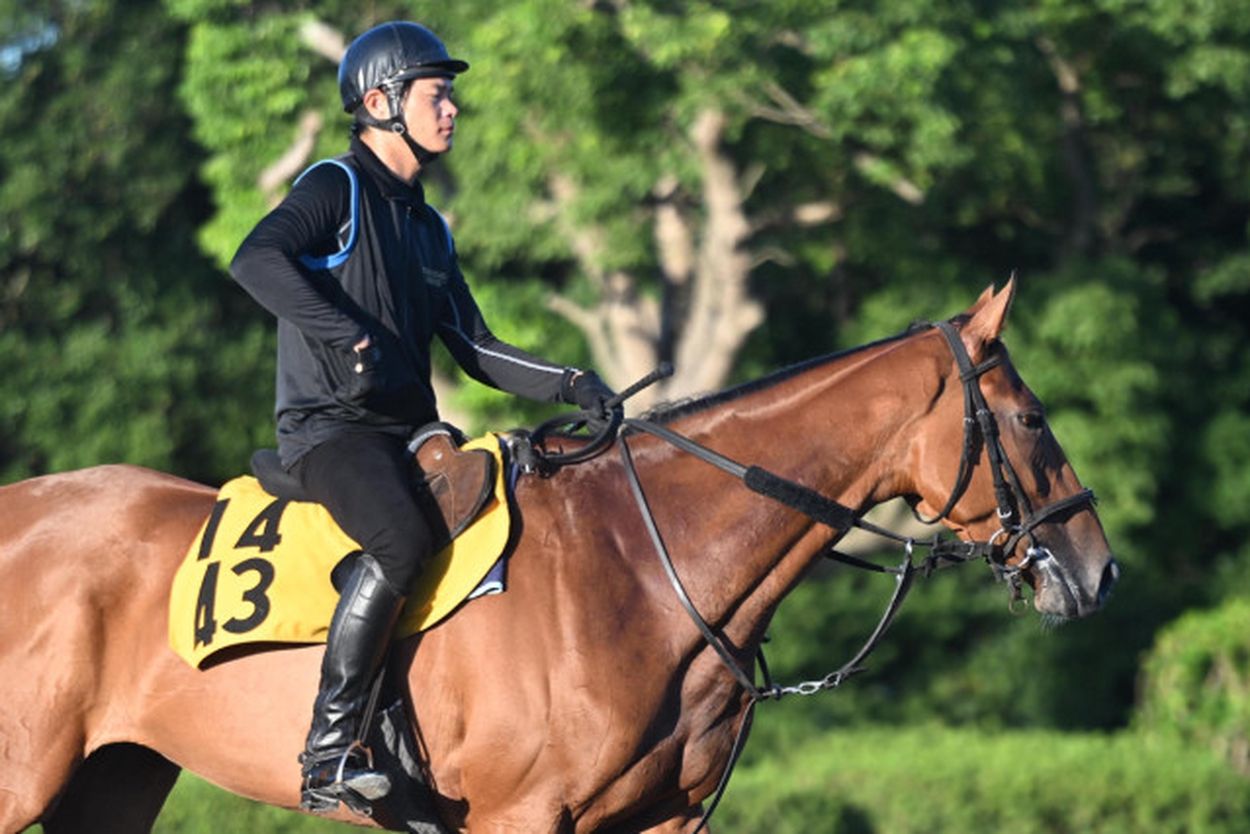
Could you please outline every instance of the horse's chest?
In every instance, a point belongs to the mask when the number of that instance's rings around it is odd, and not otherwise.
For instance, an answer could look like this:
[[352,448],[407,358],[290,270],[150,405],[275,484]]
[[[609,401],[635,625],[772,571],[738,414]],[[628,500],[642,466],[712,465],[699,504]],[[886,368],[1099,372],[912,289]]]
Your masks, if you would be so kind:
[[593,764],[590,755],[584,761],[588,774],[597,770],[597,784],[587,784],[585,796],[608,799],[601,811],[605,817],[626,818],[647,815],[658,807],[670,807],[679,797],[694,805],[712,792],[729,760],[741,714],[727,718],[722,712],[719,720],[699,720],[698,709],[690,712],[657,714],[652,721],[637,725],[638,732],[625,734],[620,742],[634,751],[632,759],[613,763],[598,761]]

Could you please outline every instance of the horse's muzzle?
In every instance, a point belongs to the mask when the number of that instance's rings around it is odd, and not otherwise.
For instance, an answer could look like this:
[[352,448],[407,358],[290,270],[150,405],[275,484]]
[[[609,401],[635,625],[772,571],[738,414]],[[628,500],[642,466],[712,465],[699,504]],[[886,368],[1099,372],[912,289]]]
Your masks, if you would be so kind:
[[1030,568],[1036,577],[1034,605],[1038,612],[1063,619],[1076,619],[1095,613],[1105,604],[1120,576],[1120,568],[1114,558],[1108,556],[1101,566],[1089,571],[1071,570],[1046,550],[1046,556],[1035,560]]

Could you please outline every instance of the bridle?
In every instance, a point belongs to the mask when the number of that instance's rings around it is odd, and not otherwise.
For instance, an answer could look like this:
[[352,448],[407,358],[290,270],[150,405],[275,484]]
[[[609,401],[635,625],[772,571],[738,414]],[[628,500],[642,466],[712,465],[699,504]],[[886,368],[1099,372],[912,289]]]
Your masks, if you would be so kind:
[[[981,392],[980,377],[1004,361],[1001,351],[974,365],[954,324],[942,322],[933,325],[942,333],[954,357],[964,393],[963,439],[959,467],[951,493],[941,511],[928,519],[916,512],[917,518],[928,525],[948,518],[968,489],[978,458],[978,444],[983,444],[994,487],[1000,529],[986,541],[917,541],[865,521],[860,513],[809,488],[758,467],[736,462],[658,423],[640,418],[623,419],[619,446],[630,488],[656,551],[678,599],[702,635],[748,695],[749,703],[724,772],[697,832],[702,829],[720,801],[749,731],[755,705],[764,700],[777,700],[788,694],[809,695],[835,688],[863,668],[861,664],[875,648],[896,616],[917,572],[926,575],[943,566],[983,557],[999,579],[1010,586],[1013,602],[1020,598],[1021,575],[1028,566],[1053,556],[1033,535],[1038,526],[1062,514],[1095,505],[1094,493],[1088,488],[1034,510],[1002,445],[997,419]],[[756,659],[765,682],[758,686],[724,638],[702,617],[686,592],[659,531],[633,461],[628,442],[630,433],[649,433],[742,480],[747,487],[838,531],[824,556],[855,567],[894,575],[897,586],[877,625],[861,649],[840,668],[822,678],[784,687],[773,682],[761,650]],[[884,566],[835,551],[836,544],[853,526],[903,545],[905,556],[897,567]],[[1020,544],[1027,540],[1026,556],[1015,565],[1007,564]],[[912,558],[916,547],[928,548],[928,556],[918,564]]]
[[[984,554],[997,575],[1018,592],[1020,573],[1032,563],[1052,556],[1049,550],[1037,542],[1033,531],[1042,523],[1079,507],[1093,507],[1096,501],[1093,491],[1088,488],[1034,510],[1002,445],[996,416],[989,408],[979,384],[980,377],[1003,361],[1003,353],[997,352],[979,364],[973,364],[955,327],[950,322],[940,322],[935,325],[944,336],[955,358],[964,392],[964,432],[959,469],[951,494],[942,510],[930,519],[916,514],[921,523],[932,524],[947,518],[962,497],[970,483],[978,438],[984,445],[997,503],[997,514],[1001,527],[986,542],[977,544],[985,548]],[[1025,538],[1029,543],[1025,557],[1013,567],[1006,563]]]

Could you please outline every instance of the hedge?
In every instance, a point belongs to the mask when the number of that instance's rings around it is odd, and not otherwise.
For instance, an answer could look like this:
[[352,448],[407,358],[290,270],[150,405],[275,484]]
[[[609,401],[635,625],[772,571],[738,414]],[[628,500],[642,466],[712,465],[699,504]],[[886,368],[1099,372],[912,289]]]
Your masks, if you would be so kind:
[[1250,819],[1250,782],[1233,772],[1211,753],[1161,738],[1129,732],[1106,735],[1028,731],[994,734],[970,730],[912,728],[902,729],[859,729],[825,733],[787,755],[740,769],[714,821],[717,834],[870,834],[1141,834],[1244,834]]
[[1168,734],[1189,743],[1212,749],[1243,774],[1250,775],[1250,599],[1234,598],[1211,610],[1188,612],[1161,632],[1143,667],[1141,704],[1134,724],[1144,732]]

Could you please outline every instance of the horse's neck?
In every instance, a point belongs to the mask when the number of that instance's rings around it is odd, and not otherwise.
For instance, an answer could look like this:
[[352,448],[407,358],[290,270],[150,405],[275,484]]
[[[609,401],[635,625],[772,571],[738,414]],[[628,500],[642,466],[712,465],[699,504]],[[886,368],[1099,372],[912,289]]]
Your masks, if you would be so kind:
[[[674,421],[674,429],[743,464],[760,466],[858,510],[896,495],[906,447],[905,427],[924,410],[933,390],[927,386],[906,387],[916,376],[899,374],[900,363],[914,363],[905,353],[908,340],[880,344],[822,363]],[[653,445],[643,482],[663,482],[663,505],[655,507],[659,529],[683,531],[669,543],[678,571],[703,615],[726,631],[737,645],[749,649],[762,632],[776,607],[833,538],[834,532],[738,483],[690,455]]]

